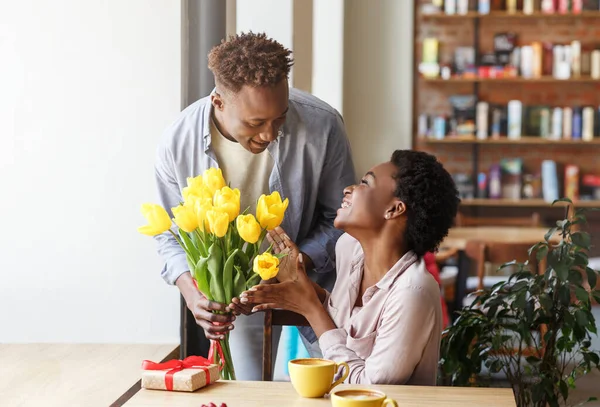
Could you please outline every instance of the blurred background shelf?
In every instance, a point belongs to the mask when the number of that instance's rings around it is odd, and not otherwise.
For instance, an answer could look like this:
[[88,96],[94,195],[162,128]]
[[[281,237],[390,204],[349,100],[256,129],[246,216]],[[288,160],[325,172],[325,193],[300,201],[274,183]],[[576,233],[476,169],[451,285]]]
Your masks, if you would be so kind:
[[420,139],[429,144],[462,144],[495,145],[555,145],[578,146],[588,146],[592,145],[596,146],[600,145],[600,138],[595,138],[590,141],[584,141],[580,139],[560,139],[556,140],[543,138],[536,136],[523,136],[519,139],[510,139],[504,136],[498,139],[494,139],[490,138],[486,139],[477,139],[473,137],[448,137],[441,139],[426,138]]
[[[554,206],[560,208],[564,207],[567,203],[563,202],[559,202],[554,205],[541,199],[523,199],[519,200],[497,199],[482,198],[480,199],[463,199],[461,203],[462,206],[485,207],[532,207],[541,208]],[[600,208],[600,200],[582,200],[572,203],[577,208]]]
[[583,11],[580,13],[572,13],[560,14],[558,13],[548,14],[537,11],[531,14],[525,14],[522,12],[511,13],[504,11],[493,11],[488,14],[481,14],[477,12],[471,11],[466,14],[446,14],[442,13],[422,14],[423,20],[432,19],[444,19],[448,20],[471,19],[475,18],[484,19],[494,19],[498,18],[505,19],[568,19],[591,18],[600,18],[600,11]]
[[465,83],[533,83],[531,84],[539,83],[550,84],[559,83],[572,84],[576,83],[595,84],[600,84],[600,79],[595,79],[588,76],[584,76],[576,78],[572,78],[564,80],[555,78],[551,76],[544,76],[537,78],[525,78],[521,77],[507,78],[467,78],[455,77],[447,79],[437,78],[432,78],[420,77],[421,80],[428,83],[439,84],[446,83],[450,84]]

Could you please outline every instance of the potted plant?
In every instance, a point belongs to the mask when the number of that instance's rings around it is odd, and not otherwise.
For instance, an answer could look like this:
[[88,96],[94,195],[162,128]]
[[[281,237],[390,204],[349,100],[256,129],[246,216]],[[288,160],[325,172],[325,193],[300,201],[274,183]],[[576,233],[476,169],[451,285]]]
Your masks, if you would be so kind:
[[[440,368],[442,379],[451,385],[466,386],[479,386],[489,384],[489,375],[481,374],[484,365],[490,373],[503,373],[512,386],[518,406],[558,406],[567,402],[570,390],[575,388],[575,381],[595,368],[600,369],[600,353],[590,349],[592,333],[596,334],[596,323],[591,312],[592,298],[600,304],[600,290],[595,289],[598,272],[588,267],[588,253],[591,242],[590,235],[578,228],[587,222],[583,210],[579,209],[556,223],[545,236],[545,241],[535,244],[530,250],[541,264],[546,264],[544,272],[539,274],[527,263],[508,262],[499,268],[516,267],[505,282],[498,283],[488,290],[480,291],[471,305],[462,309],[452,326],[445,330],[442,338]],[[561,239],[555,244],[551,238],[556,232]],[[565,202],[572,203],[567,199],[560,199]]]

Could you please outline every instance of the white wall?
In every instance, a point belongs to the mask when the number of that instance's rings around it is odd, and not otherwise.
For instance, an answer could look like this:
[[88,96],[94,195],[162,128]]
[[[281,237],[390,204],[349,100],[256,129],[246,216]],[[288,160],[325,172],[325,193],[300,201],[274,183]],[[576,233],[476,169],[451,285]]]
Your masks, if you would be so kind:
[[313,36],[312,93],[326,102],[343,114],[344,72],[344,0],[314,0],[313,7]]
[[412,57],[413,1],[383,0],[376,1],[346,0],[345,4],[344,71],[344,117],[353,152],[357,173],[361,175],[377,163],[389,160],[393,149],[411,148]]
[[[293,49],[293,0],[236,0],[236,33],[252,31],[256,33],[264,32],[269,36],[282,44],[286,48]],[[290,76],[290,82],[293,86],[293,67]]]
[[3,3],[0,9],[0,173],[2,228],[0,239],[0,342],[152,342],[173,343],[178,341],[178,291],[160,279],[160,264],[153,239],[138,234],[135,228],[145,222],[139,212],[141,202],[154,200],[153,167],[155,148],[161,132],[180,110],[180,2],[169,0],[116,0],[94,1],[66,0],[21,0]]

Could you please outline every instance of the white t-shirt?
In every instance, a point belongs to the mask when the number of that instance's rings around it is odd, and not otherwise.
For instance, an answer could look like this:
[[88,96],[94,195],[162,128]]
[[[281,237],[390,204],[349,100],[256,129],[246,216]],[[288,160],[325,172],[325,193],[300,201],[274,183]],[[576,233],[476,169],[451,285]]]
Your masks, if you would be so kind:
[[256,214],[256,204],[261,194],[270,194],[269,180],[274,164],[272,158],[267,150],[259,154],[254,154],[242,147],[239,143],[231,141],[222,135],[211,119],[210,129],[212,146],[224,177],[229,186],[233,189],[238,188],[241,193],[240,199],[241,203],[239,212],[243,212],[246,208],[250,208],[248,213]]

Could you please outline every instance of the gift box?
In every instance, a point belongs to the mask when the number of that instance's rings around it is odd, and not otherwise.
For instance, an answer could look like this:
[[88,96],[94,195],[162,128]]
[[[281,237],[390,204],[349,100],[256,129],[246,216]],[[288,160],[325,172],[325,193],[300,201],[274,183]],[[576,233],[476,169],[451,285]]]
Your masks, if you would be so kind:
[[184,391],[191,392],[208,385],[218,380],[220,375],[219,366],[211,363],[208,359],[197,356],[192,356],[182,360],[173,360],[162,363],[156,363],[149,361],[144,361],[142,365],[142,374],[141,387],[148,389],[175,391]]

